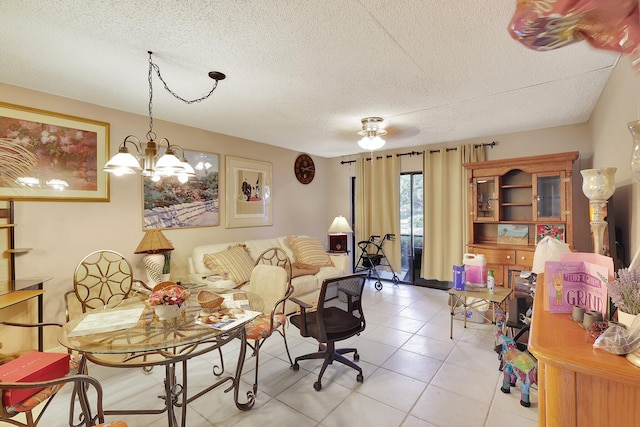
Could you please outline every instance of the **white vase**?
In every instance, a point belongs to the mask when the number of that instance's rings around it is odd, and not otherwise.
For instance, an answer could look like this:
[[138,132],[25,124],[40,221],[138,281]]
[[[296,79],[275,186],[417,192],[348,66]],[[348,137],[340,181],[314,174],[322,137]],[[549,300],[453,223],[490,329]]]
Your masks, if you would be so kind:
[[148,254],[143,258],[143,262],[147,278],[147,285],[152,288],[162,281],[162,274],[165,259],[163,253],[156,253],[154,254]]
[[618,322],[623,324],[627,326],[629,329],[636,318],[636,315],[631,314],[624,312],[619,309],[617,311],[618,318]]
[[154,308],[155,313],[159,320],[168,320],[179,316],[182,311],[182,307],[175,305],[155,305]]

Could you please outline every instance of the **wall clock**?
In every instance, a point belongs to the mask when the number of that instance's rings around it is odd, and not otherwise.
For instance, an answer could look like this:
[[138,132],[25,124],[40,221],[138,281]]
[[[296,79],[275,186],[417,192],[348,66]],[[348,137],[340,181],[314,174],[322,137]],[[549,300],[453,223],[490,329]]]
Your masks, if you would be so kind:
[[301,154],[295,159],[294,170],[295,175],[299,182],[303,184],[307,184],[311,183],[314,178],[315,174],[315,167],[314,163],[312,159],[309,155],[305,154]]

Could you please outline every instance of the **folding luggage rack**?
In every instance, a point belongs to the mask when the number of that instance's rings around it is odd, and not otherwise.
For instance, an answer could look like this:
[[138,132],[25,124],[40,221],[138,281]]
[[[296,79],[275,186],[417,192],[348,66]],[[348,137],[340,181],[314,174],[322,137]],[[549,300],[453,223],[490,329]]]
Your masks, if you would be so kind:
[[383,250],[384,242],[388,240],[395,241],[395,234],[385,234],[381,240],[379,235],[371,235],[368,240],[358,242],[357,245],[361,250],[361,254],[354,269],[354,273],[362,271],[367,271],[369,280],[373,271],[376,277],[375,288],[378,291],[382,289],[382,285],[380,276],[377,267],[381,266],[389,268],[393,274],[391,279],[394,285],[399,283],[399,278],[388,260]]

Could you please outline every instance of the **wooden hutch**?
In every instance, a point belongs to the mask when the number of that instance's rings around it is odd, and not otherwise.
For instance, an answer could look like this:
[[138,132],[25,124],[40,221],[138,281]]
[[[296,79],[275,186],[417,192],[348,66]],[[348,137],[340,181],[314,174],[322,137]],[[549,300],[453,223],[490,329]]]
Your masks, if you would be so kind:
[[579,152],[570,152],[527,157],[469,163],[463,165],[467,170],[470,232],[467,248],[468,253],[482,254],[486,257],[488,269],[493,269],[497,286],[512,286],[511,275],[522,270],[530,270],[532,266],[538,227],[546,226],[554,230],[564,230],[565,242],[573,248],[572,178],[574,161],[578,158]]

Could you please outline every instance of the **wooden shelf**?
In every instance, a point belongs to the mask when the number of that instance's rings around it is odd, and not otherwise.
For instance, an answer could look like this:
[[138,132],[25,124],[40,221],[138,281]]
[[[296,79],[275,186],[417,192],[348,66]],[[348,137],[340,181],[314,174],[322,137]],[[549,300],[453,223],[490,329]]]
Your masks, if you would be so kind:
[[12,249],[7,249],[6,252],[11,254],[17,254],[26,253],[32,250],[32,248],[16,248]]
[[528,188],[532,188],[532,185],[530,184],[514,184],[512,185],[501,185],[500,188],[505,189],[509,189]]

